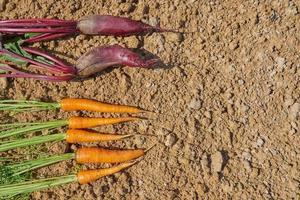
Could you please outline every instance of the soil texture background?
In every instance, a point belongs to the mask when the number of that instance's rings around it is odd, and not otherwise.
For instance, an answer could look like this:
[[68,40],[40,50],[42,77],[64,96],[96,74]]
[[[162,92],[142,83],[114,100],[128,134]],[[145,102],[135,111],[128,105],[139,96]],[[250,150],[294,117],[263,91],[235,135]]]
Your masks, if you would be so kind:
[[[186,33],[154,33],[149,35],[121,38],[80,35],[57,41],[46,42],[33,45],[53,51],[72,64],[84,53],[97,46],[109,44],[119,44],[126,47],[136,49],[148,56],[150,52],[160,58],[163,63],[152,69],[124,68],[112,68],[87,80],[64,83],[53,83],[21,79],[1,79],[1,98],[41,100],[46,101],[58,101],[65,97],[90,98],[105,102],[137,106],[157,113],[148,120],[103,127],[95,130],[125,134],[137,134],[132,138],[117,142],[112,142],[94,145],[112,148],[147,148],[157,144],[138,164],[123,172],[102,179],[88,185],[80,185],[76,183],[39,192],[32,193],[31,199],[67,199],[72,200],[83,199],[87,200],[98,199],[225,199],[300,199],[300,134],[299,130],[300,94],[300,1],[295,0],[253,1],[189,0],[185,1],[173,0],[152,1],[134,0],[93,1],[89,0],[0,0],[0,19],[35,18],[79,19],[90,14],[107,14],[125,16],[151,24],[178,30]],[[42,111],[44,112],[25,113],[14,116],[1,115],[1,122],[24,121],[41,121],[53,119],[62,119],[72,115],[93,116],[120,116],[82,112],[67,113],[56,111]],[[37,177],[62,175],[71,172],[75,163],[66,162],[38,170]],[[68,146],[62,142],[48,145],[49,151],[53,153],[63,153],[76,149],[79,145]],[[108,165],[88,165],[82,168],[100,168]]]

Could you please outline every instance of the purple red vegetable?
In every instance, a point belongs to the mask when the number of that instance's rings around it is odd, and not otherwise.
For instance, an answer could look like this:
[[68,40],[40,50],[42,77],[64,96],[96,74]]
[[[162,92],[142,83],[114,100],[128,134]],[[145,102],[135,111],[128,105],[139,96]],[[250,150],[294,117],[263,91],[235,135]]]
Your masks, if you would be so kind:
[[55,82],[68,81],[74,78],[74,76],[70,75],[57,76],[47,75],[43,75],[31,73],[23,72],[12,67],[6,64],[0,64],[0,70],[8,72],[4,74],[0,74],[0,77],[4,77],[21,78],[32,78],[37,80],[50,81]]
[[77,26],[81,33],[91,35],[124,36],[136,35],[148,33],[153,32],[163,32],[170,31],[172,30],[163,29],[157,26],[158,27],[151,26],[142,22],[129,19],[128,18],[112,16],[108,15],[92,15],[94,16],[90,16],[83,19],[78,22]]
[[118,45],[114,45],[110,46],[104,46],[95,48],[78,59],[76,67],[78,71],[78,75],[82,77],[90,76],[105,69],[114,65],[124,65],[132,67],[150,67],[154,64],[157,63],[158,59],[152,59],[146,60],[142,58],[136,53],[130,50],[125,48]]
[[42,33],[32,38],[24,41],[29,43],[53,39],[75,34],[80,33],[92,35],[124,36],[136,35],[154,32],[171,32],[174,30],[164,29],[157,26],[151,26],[142,22],[134,20],[129,19],[124,17],[120,17],[108,15],[93,15],[78,21],[70,20],[46,19],[26,19],[8,20],[4,20],[0,21],[0,33],[6,34],[21,33]]
[[[42,41],[55,39],[75,34],[81,33],[95,35],[127,36],[144,34],[154,32],[164,32],[173,30],[164,29],[157,26],[151,26],[142,22],[133,20],[126,18],[107,15],[93,15],[78,21],[70,20],[48,19],[28,19],[6,20],[0,20],[0,35],[4,34],[10,37],[14,35],[21,39],[16,40],[8,44],[1,45],[1,37],[0,40],[0,59],[5,62],[0,67],[1,72],[0,77],[17,77],[32,78],[40,80],[57,81],[66,81],[78,77],[88,77],[109,67],[116,65],[124,65],[132,67],[150,67],[157,63],[159,59],[152,59],[146,60],[136,53],[130,50],[117,45],[98,47],[85,54],[78,59],[76,66],[68,64],[48,53],[35,48],[24,46],[27,44]],[[51,75],[38,74],[25,71],[24,66],[33,66],[51,73]],[[23,66],[21,69],[17,67],[21,62]]]
[[0,55],[5,54],[20,59],[29,63],[33,66],[41,69],[45,69],[51,73],[60,74],[58,75],[52,76],[37,74],[33,74],[29,72],[24,72],[13,67],[7,64],[3,65],[0,65],[0,70],[7,72],[8,73],[0,74],[0,77],[17,77],[32,78],[40,80],[57,81],[67,81],[77,77],[87,77],[95,74],[109,67],[117,65],[125,65],[131,67],[150,67],[157,63],[159,59],[151,59],[147,60],[143,59],[140,55],[126,48],[122,47],[118,45],[113,45],[111,46],[104,46],[93,49],[79,58],[76,65],[74,66],[66,64],[62,61],[46,52],[41,51],[41,50],[29,47],[21,47],[27,52],[35,55],[42,56],[52,62],[54,64],[50,64],[33,60],[8,51],[4,49],[0,49]]

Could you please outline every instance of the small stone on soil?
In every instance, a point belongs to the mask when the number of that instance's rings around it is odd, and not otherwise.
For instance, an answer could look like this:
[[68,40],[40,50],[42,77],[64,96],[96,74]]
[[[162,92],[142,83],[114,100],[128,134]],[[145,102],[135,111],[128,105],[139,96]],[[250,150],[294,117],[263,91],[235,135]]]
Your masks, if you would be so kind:
[[188,106],[189,108],[197,110],[201,108],[201,104],[202,104],[200,100],[194,99],[192,99]]
[[222,153],[219,151],[217,151],[217,152],[211,155],[211,166],[212,172],[221,172],[222,170],[223,163],[224,161]]
[[256,143],[257,148],[258,147],[262,147],[263,146],[265,142],[264,141],[261,137],[258,137]]
[[245,160],[250,161],[252,160],[252,155],[248,152],[243,152],[242,154],[242,158]]
[[279,57],[277,57],[276,60],[277,64],[280,69],[284,69],[285,68],[285,64],[286,62],[285,58]]
[[290,113],[290,117],[292,120],[296,120],[299,116],[300,110],[300,103],[295,103],[290,107],[290,111],[289,115]]
[[0,0],[0,11],[3,11],[5,8],[6,0]]
[[8,83],[7,78],[0,78],[0,87],[1,89],[5,89],[7,87]]
[[166,137],[165,144],[167,147],[171,147],[176,143],[177,139],[177,136],[173,133],[168,134]]
[[182,42],[183,38],[182,34],[178,33],[169,33],[168,37],[166,38],[170,41],[173,42],[177,42],[178,43]]
[[208,173],[209,171],[209,163],[208,156],[205,154],[203,154],[201,158],[201,165],[204,172]]

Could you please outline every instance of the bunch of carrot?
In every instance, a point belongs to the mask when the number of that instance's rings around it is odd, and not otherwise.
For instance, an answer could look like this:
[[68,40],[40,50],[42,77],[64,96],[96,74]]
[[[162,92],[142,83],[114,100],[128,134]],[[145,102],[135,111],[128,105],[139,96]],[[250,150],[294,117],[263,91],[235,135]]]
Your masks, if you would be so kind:
[[[67,153],[59,155],[39,158],[19,163],[12,164],[8,163],[0,166],[0,199],[6,199],[27,193],[72,182],[78,182],[81,184],[86,184],[108,175],[118,172],[135,164],[137,162],[127,162],[142,156],[148,151],[144,149],[112,150],[93,147],[81,147],[74,153]],[[60,141],[64,140],[68,143],[96,142],[118,140],[130,137],[131,135],[106,134],[80,129],[85,128],[91,128],[96,126],[136,120],[140,119],[136,117],[110,118],[94,118],[72,117],[67,120],[59,120],[46,122],[5,124],[1,125],[0,139],[2,139],[0,146],[0,152],[22,147],[39,144],[47,142]],[[82,110],[101,112],[132,113],[139,113],[145,111],[134,107],[108,104],[86,99],[74,99],[68,98],[56,103],[49,103],[37,101],[15,100],[0,100],[0,110],[7,111],[27,111],[53,109],[61,109],[65,111]],[[75,159],[76,163],[80,164],[89,163],[122,163],[109,168],[90,170],[81,170],[78,174],[52,178],[43,179],[31,181],[24,181],[23,175],[35,169],[70,159]],[[69,129],[64,133],[53,134],[21,139],[9,140],[5,140],[5,138],[22,135],[26,133],[56,128],[61,126],[69,126]]]
[[[157,63],[157,59],[144,60],[139,54],[118,45],[106,46],[98,47],[80,57],[75,66],[66,63],[60,59],[44,51],[28,46],[33,43],[65,37],[81,33],[91,35],[123,36],[139,35],[154,32],[174,31],[158,27],[154,27],[141,22],[122,17],[106,15],[93,15],[82,19],[78,21],[70,20],[48,19],[28,19],[6,20],[0,20],[0,35],[3,34],[0,40],[0,59],[2,63],[0,67],[1,72],[0,77],[15,77],[32,78],[40,80],[53,81],[66,81],[71,80],[77,77],[88,77],[111,66],[118,65],[124,65],[132,67],[150,67]],[[23,69],[28,65],[44,70],[53,74],[37,74]]]

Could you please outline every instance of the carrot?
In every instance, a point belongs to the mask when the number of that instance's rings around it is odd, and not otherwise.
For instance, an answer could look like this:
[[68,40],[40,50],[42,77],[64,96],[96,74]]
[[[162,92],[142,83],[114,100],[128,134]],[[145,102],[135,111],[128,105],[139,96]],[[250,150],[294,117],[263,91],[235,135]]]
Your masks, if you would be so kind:
[[71,117],[70,119],[69,117],[68,124],[69,128],[74,129],[90,128],[102,125],[114,124],[118,123],[132,121],[137,120],[140,118],[132,117],[114,118],[94,118],[76,117]]
[[138,113],[143,111],[135,107],[119,105],[115,105],[99,102],[94,100],[84,99],[69,98],[65,98],[60,102],[60,106],[62,110],[67,111],[73,111],[82,110],[98,112],[102,112],[121,113]]
[[0,124],[0,139],[12,136],[26,134],[24,133],[40,131],[48,129],[52,129],[64,126],[69,126],[70,130],[71,129],[92,128],[93,127],[104,125],[120,123],[121,122],[125,122],[132,121],[140,119],[140,118],[135,117],[107,118],[94,118],[76,117],[72,117],[67,120],[58,120],[45,122],[29,123],[20,123],[4,124]]
[[105,176],[111,175],[118,172],[135,164],[135,162],[132,162],[128,163],[123,163],[119,165],[113,167],[102,169],[88,170],[84,170],[80,171],[77,175],[77,181],[81,184],[86,184],[94,181]]
[[[140,157],[144,155],[147,151],[148,150],[140,149],[116,150],[112,150],[108,149],[92,147],[81,147],[74,153],[69,153],[63,154],[60,156],[64,159],[60,159],[60,161],[64,161],[72,159],[75,159],[76,163],[80,164],[95,163],[93,164],[112,163],[120,163],[129,161]],[[47,163],[51,160],[55,160],[55,156],[47,158]],[[39,161],[38,164],[41,164],[45,161]]]
[[0,100],[0,110],[7,111],[14,111],[18,112],[25,111],[48,110],[60,109],[66,111],[76,111],[83,110],[96,112],[100,112],[123,113],[134,113],[147,112],[136,107],[129,106],[123,105],[118,105],[106,103],[101,102],[94,100],[79,98],[65,98],[58,102],[43,102],[39,101],[21,100],[10,100],[8,99]]
[[77,182],[81,184],[86,184],[96,180],[105,176],[111,175],[127,168],[135,164],[137,162],[131,162],[129,163],[123,163],[119,165],[104,169],[86,170],[79,171],[77,174],[73,174],[65,176],[35,180],[31,181],[25,181],[20,183],[8,184],[0,185],[0,199],[9,199],[21,194],[27,194],[32,192],[50,188],[56,186]]
[[6,140],[5,142],[1,143],[0,144],[0,152],[2,152],[13,149],[28,146],[40,144],[50,142],[56,142],[66,140],[67,143],[72,143],[93,142],[110,141],[123,139],[131,136],[133,135],[125,135],[107,134],[94,132],[83,130],[78,130],[70,129],[65,133],[52,134],[48,135],[36,136],[30,138],[18,139],[10,141],[11,140]]
[[90,148],[84,147],[77,150],[75,158],[77,163],[118,163],[128,161],[139,157],[144,155],[145,154],[145,150],[141,149],[131,150],[112,150],[100,148]]
[[[36,169],[56,163],[70,160],[74,159],[78,163],[84,164],[85,163],[93,163],[97,164],[106,163],[119,163],[132,160],[139,157],[143,155],[146,151],[140,149],[136,150],[114,150],[91,148],[85,148],[84,150],[80,149],[75,153],[67,153],[59,155],[47,156],[36,159],[9,165],[9,164],[5,163],[0,165],[0,184],[18,182],[14,177],[21,175]],[[110,156],[112,151],[114,151],[114,153],[117,157],[114,161],[106,159],[98,160],[91,158],[96,153],[102,154],[100,156],[107,158]],[[79,156],[84,157],[85,160],[82,159],[80,163],[77,158],[80,153],[81,155]],[[90,153],[92,155],[85,155]],[[139,153],[141,155],[136,155]],[[100,155],[95,155],[98,156]]]
[[76,143],[89,142],[108,141],[118,140],[126,138],[132,136],[130,135],[122,135],[101,133],[93,132],[85,130],[72,129],[68,129],[66,133],[66,138],[65,138],[67,143]]

